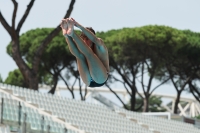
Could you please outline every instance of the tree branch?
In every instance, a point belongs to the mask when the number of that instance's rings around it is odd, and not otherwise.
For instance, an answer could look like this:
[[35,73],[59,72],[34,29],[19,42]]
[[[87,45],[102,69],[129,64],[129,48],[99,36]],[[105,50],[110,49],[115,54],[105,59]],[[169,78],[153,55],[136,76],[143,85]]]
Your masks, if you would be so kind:
[[148,85],[147,90],[148,94],[149,93],[151,86],[152,82],[155,72],[155,68],[153,68],[153,71],[150,76]]
[[[195,96],[197,95],[195,94],[193,89],[191,89],[191,92],[197,101],[200,103],[199,96]],[[196,91],[195,90],[195,92],[196,92]]]
[[128,81],[131,82],[130,78],[126,75],[126,71],[124,67],[121,67],[121,69],[122,69],[125,76]]
[[136,93],[143,99],[145,98],[136,90]]
[[[135,69],[135,72],[133,67],[135,66],[132,67],[131,72],[133,76],[132,84],[135,86],[136,79],[139,81],[139,80],[136,76],[136,74],[141,63],[138,63]],[[135,89],[136,93],[142,97],[143,98],[138,92],[137,88],[135,87]]]
[[149,64],[148,64],[146,60],[144,60],[144,62],[147,66],[148,70],[150,70]]
[[180,92],[181,91],[183,91],[185,87],[188,83],[190,81],[191,77],[188,77],[187,79],[181,88]]
[[87,93],[88,89],[87,91],[87,86],[86,84],[85,89],[84,99],[85,101]]
[[49,70],[45,61],[43,61],[45,70],[52,75],[54,74]]
[[82,87],[81,84],[80,77],[78,78],[79,84],[79,88],[81,99],[81,100],[85,99],[83,97],[82,91]]
[[121,82],[122,84],[125,83],[121,80],[113,76],[111,77],[116,81]]
[[151,96],[153,92],[159,87],[163,84],[167,82],[170,78],[169,78],[165,80],[164,80],[161,84],[157,85],[150,93]]
[[0,21],[3,26],[11,37],[12,37],[12,29],[11,28],[1,13],[1,10],[0,13]]
[[131,94],[128,88],[127,87],[125,81],[123,84],[126,90],[131,97]]
[[12,1],[14,5],[14,7],[12,19],[12,26],[14,32],[15,29],[15,25],[16,15],[18,7],[18,3],[14,0],[12,0]]
[[31,9],[35,1],[36,0],[32,0],[28,3],[30,4],[28,5],[26,10],[23,16],[19,22],[17,27],[16,32],[19,34],[21,28],[27,17],[28,16]]
[[[60,25],[58,25],[43,41],[36,51],[35,54],[33,61],[33,69],[34,71],[38,71],[39,63],[40,63],[40,59],[44,51],[44,50],[49,43],[50,42],[51,42],[53,38],[57,35],[58,35],[58,34],[61,30]],[[67,19],[70,15],[73,9],[73,6],[75,2],[75,0],[71,0],[71,2],[67,11],[66,15],[63,17],[66,18],[67,16]]]
[[122,83],[129,94],[131,97],[131,94],[127,87],[125,86],[125,82],[122,81],[114,77],[113,77],[115,81],[117,81]]
[[135,111],[139,111],[142,107],[144,104],[144,102],[142,102],[140,106],[136,109],[135,110]]
[[116,93],[112,90],[110,86],[106,83],[105,85],[109,88],[109,89],[119,100],[128,111],[128,109],[126,105]]
[[143,74],[144,70],[144,62],[142,65],[142,73],[141,80],[142,88],[145,95],[145,88],[143,79],[144,77],[144,72]]
[[[74,91],[74,86],[77,80],[77,78],[75,78],[74,82],[71,87],[72,89],[70,90]],[[75,98],[75,97],[74,96],[74,98]]]
[[57,86],[59,73],[56,73],[56,70],[53,69],[54,73],[53,78],[53,87],[51,84],[51,90],[47,93],[55,94],[56,86]]
[[124,75],[123,75],[118,67],[118,66],[112,57],[111,56],[110,60],[114,66],[113,66],[117,72],[121,75],[122,79],[127,83],[130,88],[131,88],[131,85]]
[[[75,78],[74,83],[73,82],[72,87],[73,88],[77,80],[77,78]],[[74,89],[72,89],[72,90],[73,90]]]
[[[196,88],[191,82],[191,81],[187,84],[189,84],[190,91],[191,91],[196,100],[198,100],[200,102],[199,98],[200,94],[200,93]],[[198,95],[197,97],[194,92],[194,90]]]
[[74,95],[73,90],[70,89],[68,84],[60,73],[59,74],[59,75],[64,82],[70,92],[71,92],[73,100],[75,98]]
[[173,79],[173,77],[171,71],[169,69],[168,64],[166,67],[169,73],[170,77],[171,80],[177,92],[179,91],[178,88],[175,83]]

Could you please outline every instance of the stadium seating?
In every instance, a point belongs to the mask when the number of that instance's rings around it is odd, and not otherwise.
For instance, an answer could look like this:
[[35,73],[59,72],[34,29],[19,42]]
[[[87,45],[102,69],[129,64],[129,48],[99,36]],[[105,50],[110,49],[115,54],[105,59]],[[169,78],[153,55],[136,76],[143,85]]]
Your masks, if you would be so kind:
[[[80,132],[82,131],[94,133],[113,132],[113,133],[124,132],[130,133],[134,130],[139,133],[149,133],[152,132],[144,128],[137,124],[134,124],[130,121],[120,116],[103,106],[98,105],[84,102],[51,95],[52,94],[44,94],[28,89],[7,85],[1,84],[1,88],[5,90],[11,90],[13,93],[13,97],[11,97],[11,93],[7,94],[3,93],[1,97],[7,98],[5,104],[10,107],[5,106],[5,115],[4,119],[12,120],[17,121],[17,105],[16,100],[12,100],[14,97],[23,99],[22,105],[22,112],[27,114],[28,118],[27,122],[31,124],[31,128],[37,130],[41,130],[41,116],[40,111],[48,112],[52,117],[44,116],[44,119],[47,120],[45,127],[47,127],[47,125],[51,125],[52,129],[52,132],[60,132],[64,129],[64,125],[55,123],[52,118],[57,118],[80,130]],[[16,110],[13,112],[8,110]],[[48,128],[44,128],[45,132]],[[33,104],[35,106],[29,106]]]
[[[17,123],[19,120],[19,114],[22,116],[20,122],[23,123],[27,115],[26,123],[30,126],[30,130],[35,131],[39,131],[44,130],[46,133],[48,130],[48,126],[50,126],[50,132],[59,133],[191,133],[200,133],[200,130],[196,128],[191,125],[182,123],[181,122],[171,121],[164,119],[147,116],[137,113],[128,111],[123,109],[117,108],[113,111],[104,106],[78,100],[69,99],[67,98],[40,92],[28,89],[4,84],[0,84],[0,98],[4,98],[3,111],[3,120],[12,121]],[[21,105],[21,115],[19,112],[19,108]]]
[[8,125],[0,125],[0,133],[10,133],[10,129]]
[[162,133],[200,133],[200,130],[195,127],[191,124],[185,123],[178,121],[172,120],[168,120],[161,117],[147,116],[140,113],[135,112],[126,110],[124,109],[119,108],[115,108],[115,112],[121,114],[122,114],[128,119],[132,119],[137,123],[143,125],[147,125],[150,130],[156,130],[161,132]]

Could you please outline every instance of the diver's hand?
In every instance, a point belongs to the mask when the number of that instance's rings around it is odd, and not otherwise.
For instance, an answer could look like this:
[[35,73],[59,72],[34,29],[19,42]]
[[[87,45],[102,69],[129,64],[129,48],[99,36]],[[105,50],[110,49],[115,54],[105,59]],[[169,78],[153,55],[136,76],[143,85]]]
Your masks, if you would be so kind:
[[75,25],[78,29],[79,28],[82,26],[76,21],[74,20],[76,19],[71,18],[69,19],[74,23],[74,27]]

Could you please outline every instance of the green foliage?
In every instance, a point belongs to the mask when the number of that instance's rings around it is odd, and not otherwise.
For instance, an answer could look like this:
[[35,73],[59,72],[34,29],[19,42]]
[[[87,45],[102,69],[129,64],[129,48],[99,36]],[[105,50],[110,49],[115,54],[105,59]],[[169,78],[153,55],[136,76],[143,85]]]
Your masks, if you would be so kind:
[[[200,64],[196,62],[200,59],[199,54],[200,38],[199,33],[195,33],[187,30],[179,30],[171,27],[165,26],[151,25],[146,26],[131,28],[125,28],[118,30],[113,30],[106,38],[106,33],[100,33],[105,39],[105,43],[109,50],[109,55],[115,60],[109,64],[115,69],[118,69],[118,73],[123,77],[122,79],[126,78],[126,82],[125,80],[121,81],[128,86],[134,86],[136,83],[136,77],[143,72],[147,71],[149,75],[160,80],[163,81],[169,78],[169,71],[167,71],[167,67],[172,71],[173,75],[178,75],[184,78],[187,77],[183,73],[187,71],[188,74],[193,71],[195,64],[197,69]],[[181,80],[177,81],[177,84],[183,84],[182,78]],[[141,64],[144,64],[144,69],[146,70],[141,69]],[[135,87],[131,88],[131,90],[138,89]],[[144,93],[149,93],[148,91]]]
[[[170,75],[176,79],[175,83],[177,87],[181,87],[189,77],[193,79],[198,79],[199,81],[200,75],[199,67],[200,65],[200,33],[196,33],[189,30],[178,30],[178,29],[166,26],[150,25],[146,26],[133,28],[125,28],[118,30],[112,30],[107,33],[99,33],[99,36],[102,36],[107,47],[108,47],[110,56],[114,58],[115,63],[111,62],[110,61],[110,65],[115,69],[120,70],[119,74],[123,77],[122,79],[126,78],[133,87],[135,83],[135,78],[141,69],[140,64],[149,64],[149,66],[145,67],[145,71],[148,71],[149,76],[155,74],[153,79],[157,79],[161,81],[164,81],[169,78]],[[136,104],[135,109],[139,106]],[[130,88],[131,90],[136,89],[134,88]],[[125,83],[124,79],[122,83]]]
[[200,33],[197,33],[187,30],[182,31],[187,35],[187,45],[181,49],[180,50],[178,54],[183,57],[184,56],[186,56],[190,63],[191,63],[195,64],[200,62],[200,51],[199,53],[200,47]]
[[[15,69],[15,70],[9,72],[9,74],[4,83],[8,84],[22,87],[26,87],[27,89],[28,85],[26,81],[25,81],[22,74],[19,69]],[[45,83],[47,85],[51,85],[53,81],[52,80],[52,75],[48,74],[49,73],[43,74],[45,73],[40,73],[41,76],[39,76],[40,83]]]
[[104,32],[98,32],[97,31],[96,36],[102,39],[102,40],[106,40],[105,39],[110,37],[111,36],[115,34],[122,29],[118,29],[120,30],[111,30]]
[[[108,44],[110,52],[115,59],[116,60],[120,61],[125,60],[136,60],[141,61],[141,59],[146,58],[147,58],[152,55],[152,52],[161,52],[160,54],[167,56],[169,56],[179,50],[179,49],[187,44],[187,36],[183,31],[173,28],[165,26],[156,26],[149,25],[147,26],[132,28],[125,28],[117,31],[112,35],[106,38],[106,44]],[[146,57],[143,57],[142,54],[145,54]]]
[[193,118],[200,119],[200,115],[199,115]]
[[[149,99],[149,112],[164,112],[167,110],[161,106],[162,104],[162,102],[161,97],[153,96],[152,95]],[[136,100],[136,108],[139,108],[143,103],[143,99],[139,97],[137,97]],[[127,104],[126,105],[130,111],[131,106],[130,108],[130,102]],[[142,112],[143,111],[143,107],[139,109],[138,112]]]
[[[53,84],[53,80],[52,79],[53,75],[54,75],[58,76],[61,70],[67,66],[68,65],[75,61],[75,57],[71,54],[68,48],[68,46],[65,39],[62,34],[62,32],[60,32],[58,36],[54,37],[54,38],[47,46],[41,58],[41,61],[38,76],[40,83],[44,83],[49,85]],[[43,40],[52,32],[53,28],[38,28],[36,29],[30,30],[20,36],[20,50],[22,57],[30,67],[31,68],[32,68],[34,56],[36,55],[38,48],[42,43]],[[7,53],[11,56],[12,56],[11,45],[10,43],[7,47]],[[77,31],[78,34],[80,34],[80,31]]]
[[3,83],[3,79],[0,74],[0,83]]
[[[30,63],[32,63],[33,59],[33,57],[37,51],[36,51],[39,46],[40,46],[42,42],[53,29],[54,28],[37,28],[37,29],[26,31],[28,32],[24,33],[20,36],[20,50],[21,54],[26,61]],[[60,31],[59,35],[54,38],[48,45],[45,50],[45,52],[42,57],[43,60],[53,60],[58,62],[65,57],[67,57],[66,60],[66,61],[71,59],[73,57],[71,56],[70,58],[71,53],[69,52],[67,44],[61,32]],[[7,53],[12,56],[11,45],[10,43],[7,47]],[[81,32],[76,31],[79,33]]]
[[[150,68],[156,69],[157,79],[164,79],[166,70],[165,65],[168,64],[172,65],[171,69],[175,72],[176,71],[181,71],[188,70],[193,71],[192,69],[194,65],[199,66],[200,62],[200,33],[196,33],[188,30],[179,30],[171,27],[165,26],[151,25],[146,26],[133,28],[124,28],[120,30],[114,30],[108,34],[110,36],[105,37],[105,43],[108,47],[110,56],[113,57],[117,64],[122,66],[126,66],[125,69],[131,69],[139,63],[146,61],[150,61]],[[150,74],[151,72],[149,69],[148,71]],[[105,32],[102,36],[105,36]],[[112,62],[111,65],[112,67]]]
[[14,71],[9,72],[9,74],[4,83],[17,86],[23,87],[27,87],[28,85],[25,81],[22,74],[21,73],[19,69],[15,69]]

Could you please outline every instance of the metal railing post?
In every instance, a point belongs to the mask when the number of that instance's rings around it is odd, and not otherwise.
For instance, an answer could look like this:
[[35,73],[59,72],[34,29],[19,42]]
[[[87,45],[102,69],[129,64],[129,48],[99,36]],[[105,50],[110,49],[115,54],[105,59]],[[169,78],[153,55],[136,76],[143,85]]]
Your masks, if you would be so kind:
[[26,123],[27,115],[28,114],[24,113],[24,117],[23,126],[22,133],[26,133]]
[[41,125],[41,133],[44,133],[44,116],[42,116]]
[[2,97],[1,110],[1,124],[3,124],[3,113],[4,103],[4,99]]
[[21,125],[21,113],[22,107],[19,101],[19,105],[18,118],[18,123],[20,127]]
[[67,128],[64,128],[64,133],[67,133],[68,132]]
[[50,133],[50,125],[48,125],[47,128],[47,133]]

